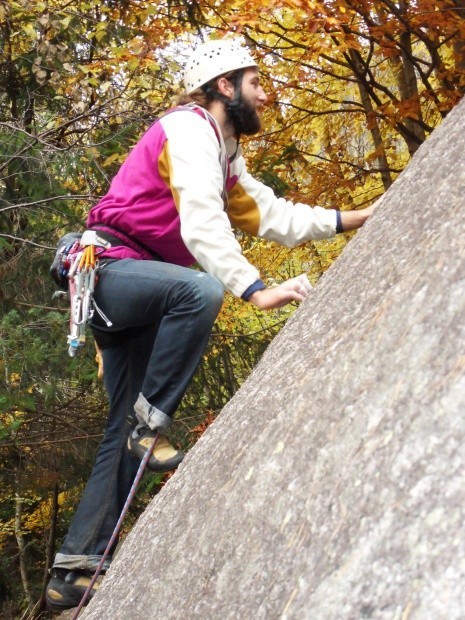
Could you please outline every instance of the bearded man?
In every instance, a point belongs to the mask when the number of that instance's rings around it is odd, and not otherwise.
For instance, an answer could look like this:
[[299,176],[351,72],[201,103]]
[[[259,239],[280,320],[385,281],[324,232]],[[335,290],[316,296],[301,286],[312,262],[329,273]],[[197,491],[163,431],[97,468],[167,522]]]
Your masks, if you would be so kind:
[[[90,326],[103,357],[104,378],[110,406],[107,426],[95,464],[68,533],[56,557],[45,597],[50,608],[61,609],[77,606],[109,542],[143,455],[159,435],[147,466],[153,471],[167,471],[177,467],[185,455],[170,444],[166,436],[175,412],[202,357],[215,320],[222,304],[224,289],[262,309],[278,308],[290,302],[300,302],[310,293],[310,284],[305,274],[267,288],[258,271],[243,254],[234,233],[234,228],[291,247],[362,226],[373,208],[343,212],[286,201],[249,174],[239,146],[239,136],[256,134],[260,129],[260,111],[267,101],[256,63],[248,50],[235,40],[215,40],[198,46],[189,58],[184,73],[185,94],[177,106],[166,113],[147,130],[122,165],[105,196],[89,211],[86,234],[99,250],[99,272],[94,297],[97,310]],[[104,570],[110,566],[111,552],[104,565]]]

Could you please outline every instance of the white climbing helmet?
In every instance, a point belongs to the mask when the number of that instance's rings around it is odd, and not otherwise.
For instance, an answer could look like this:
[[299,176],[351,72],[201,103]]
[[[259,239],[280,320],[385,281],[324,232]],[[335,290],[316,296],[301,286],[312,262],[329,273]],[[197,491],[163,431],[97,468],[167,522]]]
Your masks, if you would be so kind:
[[252,57],[247,49],[236,40],[211,40],[198,46],[191,55],[186,64],[184,72],[184,84],[187,95],[191,93],[214,78],[231,71],[258,66],[256,62]]

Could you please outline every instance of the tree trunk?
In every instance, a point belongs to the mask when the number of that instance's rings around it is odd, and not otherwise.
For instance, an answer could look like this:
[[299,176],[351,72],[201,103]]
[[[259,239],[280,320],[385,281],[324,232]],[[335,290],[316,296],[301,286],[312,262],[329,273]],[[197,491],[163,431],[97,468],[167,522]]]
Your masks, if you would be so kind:
[[21,521],[22,517],[22,498],[17,491],[15,494],[15,510],[14,527],[15,535],[18,547],[21,579],[24,592],[29,612],[32,612],[34,604],[27,571],[27,564],[28,566],[26,545],[24,540]]
[[[456,85],[460,90],[463,95],[465,92],[465,34],[458,34],[454,39],[454,56],[456,80]],[[456,7],[456,13],[459,19],[465,24],[465,0],[453,0],[454,4]],[[464,30],[462,25],[461,33]]]
[[405,32],[400,35],[401,59],[394,57],[394,61],[397,66],[398,82],[401,95],[401,102],[410,101],[416,107],[417,120],[406,117],[403,121],[407,129],[417,140],[407,140],[407,145],[412,156],[426,139],[426,134],[421,124],[422,118],[422,112],[419,98],[417,77],[411,60],[413,55],[411,40],[411,33]]
[[[357,83],[361,100],[367,120],[367,125],[370,131],[376,153],[378,153],[377,158],[378,166],[384,189],[384,192],[388,190],[392,184],[392,179],[389,170],[389,166],[385,149],[381,133],[370,96],[363,82],[359,79]],[[358,67],[361,72],[361,63],[357,52],[351,49],[349,52],[353,64]]]
[[44,577],[43,577],[41,598],[39,602],[36,617],[40,617],[41,612],[45,611],[46,607],[45,593],[47,584],[50,578],[49,572],[51,567],[52,567],[55,549],[56,534],[56,530],[59,507],[58,499],[59,497],[59,490],[58,483],[55,483],[53,489],[51,501],[50,528],[46,543],[45,556]]

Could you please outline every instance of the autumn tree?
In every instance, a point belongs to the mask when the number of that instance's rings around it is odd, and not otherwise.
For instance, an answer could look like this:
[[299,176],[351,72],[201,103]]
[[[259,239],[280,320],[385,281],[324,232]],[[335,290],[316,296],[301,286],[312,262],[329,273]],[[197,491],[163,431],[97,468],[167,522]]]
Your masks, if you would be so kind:
[[[188,46],[205,37],[242,36],[258,56],[270,104],[264,113],[264,133],[242,143],[251,172],[271,186],[278,195],[325,207],[345,209],[365,206],[384,193],[421,144],[461,98],[465,87],[465,3],[461,0],[394,2],[387,0],[281,0],[266,8],[254,2],[200,0],[179,2],[146,0],[0,0],[0,369],[4,382],[0,402],[0,446],[2,455],[0,533],[0,589],[5,595],[4,617],[14,617],[20,607],[29,608],[31,617],[40,612],[42,592],[56,541],[64,532],[89,470],[104,422],[106,403],[101,383],[97,379],[92,342],[77,361],[66,358],[67,304],[51,300],[54,289],[47,270],[59,235],[82,227],[90,205],[104,193],[114,173],[142,132],[182,92],[181,69]],[[179,413],[177,438],[187,449],[244,380],[293,308],[265,314],[228,295],[203,362]],[[315,284],[353,235],[348,233],[329,241],[311,242],[293,251],[239,235],[245,255],[259,268],[268,285],[305,271]],[[153,482],[145,485],[153,493]]]

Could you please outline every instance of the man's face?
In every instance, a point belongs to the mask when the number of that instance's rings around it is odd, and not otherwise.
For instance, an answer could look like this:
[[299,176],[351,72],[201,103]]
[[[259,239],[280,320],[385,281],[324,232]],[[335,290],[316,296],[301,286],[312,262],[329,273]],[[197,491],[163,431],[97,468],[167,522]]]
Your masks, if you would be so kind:
[[268,99],[260,83],[258,72],[256,68],[249,68],[244,71],[241,88],[242,101],[241,110],[241,117],[242,133],[246,135],[253,135],[259,132],[261,128],[261,122],[259,112]]
[[263,87],[261,85],[257,68],[249,68],[244,71],[242,82],[242,96],[246,99],[253,105],[255,109],[261,109],[266,102],[268,98],[264,91]]
[[267,101],[267,97],[260,83],[257,68],[249,68],[244,71],[241,83],[241,96],[239,100],[235,102],[234,107],[230,109],[230,114],[236,130],[238,134],[253,135],[260,131],[261,127],[260,117],[258,112]]

